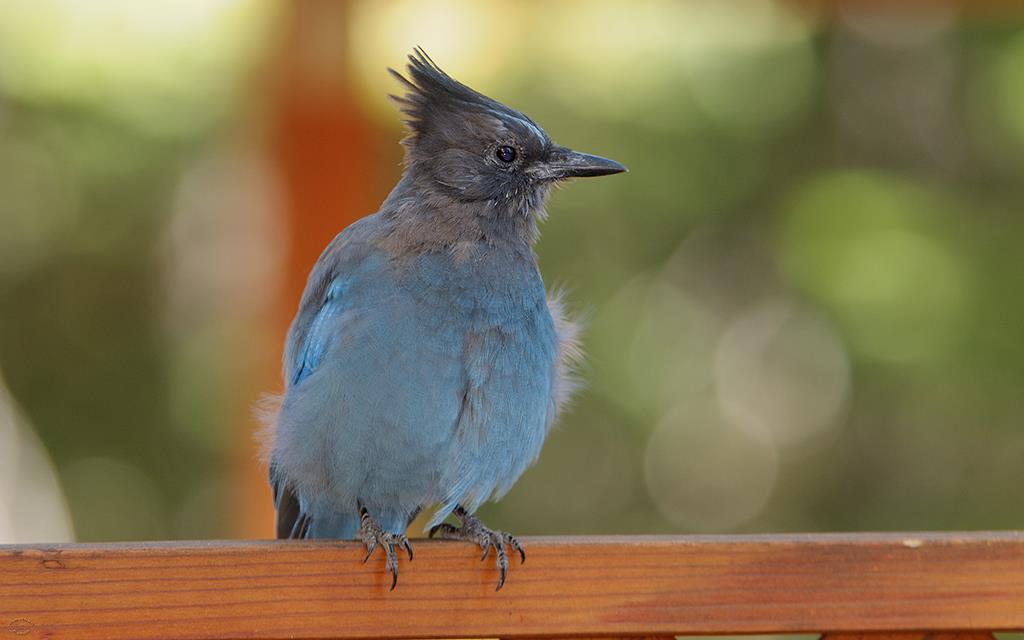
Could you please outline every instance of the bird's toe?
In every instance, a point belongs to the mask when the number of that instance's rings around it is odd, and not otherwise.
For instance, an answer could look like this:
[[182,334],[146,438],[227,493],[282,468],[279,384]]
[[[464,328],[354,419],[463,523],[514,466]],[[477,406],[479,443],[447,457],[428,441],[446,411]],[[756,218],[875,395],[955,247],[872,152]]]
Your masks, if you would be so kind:
[[390,590],[394,590],[397,584],[398,574],[398,557],[396,551],[396,545],[406,551],[411,562],[413,558],[413,551],[411,543],[404,534],[394,534],[382,528],[366,510],[362,508],[360,523],[359,536],[367,548],[367,552],[363,559],[363,563],[367,562],[377,548],[381,548],[385,556],[385,570],[391,573],[392,579]]
[[432,527],[428,533],[428,537],[431,538],[437,537],[441,539],[464,539],[461,530],[453,525],[448,523],[442,523]]
[[508,558],[505,546],[505,536],[508,535],[501,532],[494,532],[490,538],[489,547],[492,546],[495,550],[496,563],[499,573],[499,578],[495,591],[500,590],[504,585],[509,565]]
[[505,582],[509,565],[508,554],[506,545],[512,548],[520,554],[521,563],[525,561],[525,549],[516,537],[506,532],[493,530],[484,525],[480,520],[460,507],[453,512],[463,522],[460,528],[447,523],[442,523],[430,529],[430,537],[436,536],[447,539],[457,539],[475,542],[482,550],[481,561],[485,561],[493,549],[499,574],[496,590],[500,590]]
[[395,536],[395,537],[399,545],[407,552],[409,561],[412,561],[414,557],[413,549],[411,544],[407,536],[403,534],[399,534]]
[[510,546],[518,552],[521,560],[521,564],[525,562],[526,554],[523,546],[518,539],[518,538],[510,534],[503,532],[504,542]]

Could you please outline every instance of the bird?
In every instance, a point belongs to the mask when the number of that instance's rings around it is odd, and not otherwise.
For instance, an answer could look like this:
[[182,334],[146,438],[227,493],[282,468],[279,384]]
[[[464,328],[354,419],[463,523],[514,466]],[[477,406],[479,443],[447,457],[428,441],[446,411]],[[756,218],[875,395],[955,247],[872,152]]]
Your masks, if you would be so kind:
[[561,294],[547,292],[534,249],[551,187],[570,178],[609,175],[628,170],[620,163],[555,144],[537,123],[527,116],[454,80],[418,46],[407,58],[407,75],[388,69],[405,92],[390,96],[403,114],[407,130],[402,175],[377,212],[353,223],[332,239],[311,270],[283,351],[284,390],[266,419],[266,449],[279,539],[360,539],[366,547],[365,563],[379,547],[394,590],[401,551],[415,557],[406,530],[423,509],[436,508],[428,526],[430,537],[470,541],[482,547],[484,560],[493,550],[501,590],[509,567],[507,545],[525,562],[525,550],[516,536],[487,527],[473,514],[484,501],[500,499],[539,455],[545,439],[577,386],[575,372],[581,356],[578,322],[567,312]]

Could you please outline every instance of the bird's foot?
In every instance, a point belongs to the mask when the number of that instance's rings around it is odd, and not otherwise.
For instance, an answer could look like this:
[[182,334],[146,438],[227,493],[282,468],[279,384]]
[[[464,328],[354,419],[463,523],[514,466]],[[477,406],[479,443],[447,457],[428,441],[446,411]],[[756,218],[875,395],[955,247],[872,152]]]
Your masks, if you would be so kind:
[[462,521],[462,527],[457,527],[447,523],[441,523],[431,528],[428,535],[432,538],[436,536],[443,539],[465,540],[477,543],[483,550],[481,561],[485,560],[493,548],[499,573],[499,577],[496,590],[500,590],[504,584],[509,564],[506,548],[506,544],[516,550],[520,555],[521,563],[525,562],[525,550],[517,538],[506,532],[493,530],[485,526],[479,519],[465,511],[462,507],[457,507],[453,513]]
[[369,514],[365,507],[360,507],[360,519],[359,536],[368,549],[362,563],[367,562],[377,547],[381,548],[385,555],[385,568],[392,574],[392,582],[390,590],[394,590],[397,583],[398,573],[398,561],[395,549],[396,545],[407,551],[410,562],[413,558],[413,550],[408,538],[403,534],[394,534],[382,528],[378,522]]

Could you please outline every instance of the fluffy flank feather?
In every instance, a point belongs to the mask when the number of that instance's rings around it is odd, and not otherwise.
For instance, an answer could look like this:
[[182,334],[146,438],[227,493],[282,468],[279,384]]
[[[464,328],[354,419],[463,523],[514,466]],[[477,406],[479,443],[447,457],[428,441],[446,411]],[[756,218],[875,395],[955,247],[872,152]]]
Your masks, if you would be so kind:
[[262,395],[253,408],[253,412],[260,425],[256,432],[255,437],[259,446],[259,457],[265,465],[270,464],[277,431],[278,420],[283,399],[283,394],[268,394]]
[[555,374],[552,384],[551,406],[548,417],[549,430],[561,413],[570,403],[574,395],[582,386],[582,381],[578,373],[584,361],[584,353],[581,342],[581,336],[586,324],[581,317],[574,317],[568,312],[564,302],[565,290],[557,289],[548,294],[548,308],[554,322],[558,341],[558,347]]

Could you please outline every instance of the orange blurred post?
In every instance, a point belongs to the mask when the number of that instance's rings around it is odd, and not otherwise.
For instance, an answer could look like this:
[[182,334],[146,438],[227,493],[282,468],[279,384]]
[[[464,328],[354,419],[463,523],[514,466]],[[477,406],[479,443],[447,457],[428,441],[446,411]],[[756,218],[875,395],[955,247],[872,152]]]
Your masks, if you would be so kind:
[[[389,181],[375,179],[386,155],[382,153],[383,142],[354,95],[346,59],[349,4],[330,0],[307,0],[286,4],[286,33],[277,56],[272,62],[269,86],[272,92],[269,139],[270,155],[276,159],[285,189],[285,223],[289,233],[285,288],[274,321],[274,334],[282,347],[287,329],[294,314],[310,268],[331,238],[351,222],[376,210],[385,195],[378,186]],[[273,537],[273,510],[265,472],[248,446],[254,426],[250,419],[239,427],[238,439],[246,448],[238,464],[239,512],[236,533],[242,537]],[[278,390],[281,386],[279,359],[268,362],[262,375],[265,390]]]

